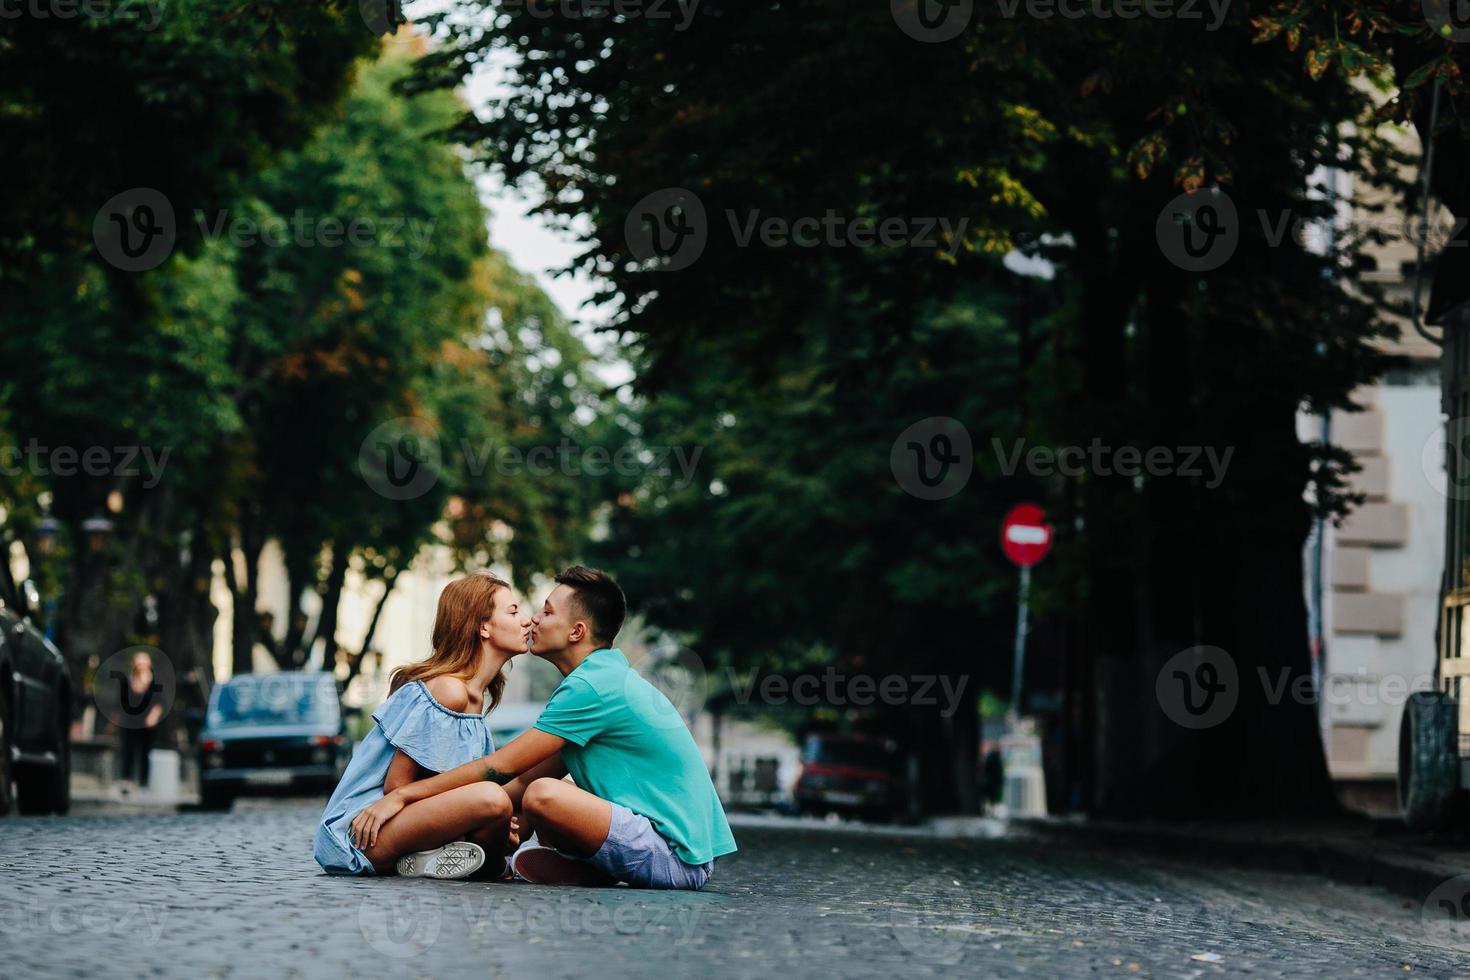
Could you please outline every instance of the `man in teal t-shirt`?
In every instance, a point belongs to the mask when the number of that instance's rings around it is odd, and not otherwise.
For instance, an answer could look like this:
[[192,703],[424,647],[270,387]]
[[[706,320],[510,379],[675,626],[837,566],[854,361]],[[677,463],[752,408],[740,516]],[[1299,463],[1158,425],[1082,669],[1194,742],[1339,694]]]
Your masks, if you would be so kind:
[[703,758],[677,710],[661,692],[630,667],[622,651],[610,647],[625,617],[626,602],[617,583],[600,571],[574,566],[557,577],[557,585],[534,620],[530,651],[554,664],[565,675],[534,726],[536,731],[561,739],[560,760],[577,785],[543,777],[528,784],[521,800],[524,828],[537,833],[537,843],[524,845],[513,858],[512,867],[527,880],[588,882],[588,864],[614,879],[651,887],[702,888],[716,858],[737,848]]
[[736,848],[703,758],[676,710],[661,692],[630,667],[621,650],[605,648],[591,653],[557,688],[534,727],[568,741],[560,755],[577,786],[602,799],[617,803],[646,818],[683,863],[700,866]]

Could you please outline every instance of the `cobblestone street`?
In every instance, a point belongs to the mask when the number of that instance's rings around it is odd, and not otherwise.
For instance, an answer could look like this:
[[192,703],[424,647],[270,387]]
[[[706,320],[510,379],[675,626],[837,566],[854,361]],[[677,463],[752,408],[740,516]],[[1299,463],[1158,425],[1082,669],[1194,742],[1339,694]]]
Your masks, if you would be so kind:
[[318,804],[306,801],[244,802],[228,815],[193,813],[12,820],[0,835],[0,926],[4,977],[101,976],[283,977],[509,976],[889,976],[1129,975],[1180,977],[1251,973],[1257,976],[1449,976],[1470,973],[1465,935],[1386,893],[1331,884],[1308,876],[1193,868],[1161,861],[1105,857],[1029,840],[941,841],[813,827],[736,827],[742,851],[720,865],[709,889],[699,894],[543,888],[528,885],[327,878],[312,863],[308,842]]

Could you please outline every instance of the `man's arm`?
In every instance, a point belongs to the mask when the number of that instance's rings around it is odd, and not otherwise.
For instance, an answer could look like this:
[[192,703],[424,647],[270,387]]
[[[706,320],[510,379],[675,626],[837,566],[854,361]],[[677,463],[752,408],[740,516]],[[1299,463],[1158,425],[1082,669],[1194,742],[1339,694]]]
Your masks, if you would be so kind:
[[385,794],[383,798],[359,812],[352,822],[349,833],[356,846],[365,849],[373,845],[382,826],[406,806],[450,790],[485,779],[503,786],[512,783],[519,774],[527,774],[560,751],[567,741],[559,737],[533,728],[490,755],[435,776],[400,786]]
[[560,737],[532,728],[490,755],[435,776],[400,788],[397,792],[402,795],[405,805],[475,782],[483,780],[505,785],[559,753],[566,741]]
[[516,811],[520,811],[523,796],[526,789],[531,783],[540,778],[560,779],[567,774],[567,768],[558,752],[538,765],[523,773],[504,785],[506,791]]

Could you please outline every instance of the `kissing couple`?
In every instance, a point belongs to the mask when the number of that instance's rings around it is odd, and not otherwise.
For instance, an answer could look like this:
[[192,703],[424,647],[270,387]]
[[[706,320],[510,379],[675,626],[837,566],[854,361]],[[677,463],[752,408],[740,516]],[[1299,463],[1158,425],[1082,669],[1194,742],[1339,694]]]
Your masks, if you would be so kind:
[[[737,848],[701,752],[674,706],[612,646],[626,616],[626,599],[619,585],[603,571],[574,565],[556,576],[554,588],[534,616],[520,609],[509,582],[481,571],[450,582],[439,598],[429,659],[395,670],[387,699],[373,714],[375,726],[357,747],[315,830],[314,857],[328,874],[521,880],[542,884],[597,886],[623,882],[636,887],[698,890],[710,879],[715,859]],[[532,728],[500,748],[494,745],[486,719],[503,695],[506,664],[526,652],[552,663],[563,677]]]

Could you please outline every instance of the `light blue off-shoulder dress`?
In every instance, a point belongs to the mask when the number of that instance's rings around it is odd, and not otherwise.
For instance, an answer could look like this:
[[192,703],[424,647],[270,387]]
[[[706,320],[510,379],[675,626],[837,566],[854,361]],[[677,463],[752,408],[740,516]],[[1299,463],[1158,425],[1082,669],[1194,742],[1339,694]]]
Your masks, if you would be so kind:
[[421,767],[437,774],[493,753],[493,740],[484,715],[452,711],[435,700],[422,681],[412,681],[399,688],[373,714],[375,726],[355,749],[342,778],[326,807],[314,837],[314,857],[328,874],[371,875],[375,873],[370,860],[349,841],[348,832],[353,818],[363,809],[382,798],[384,781],[396,749],[404,752]]

